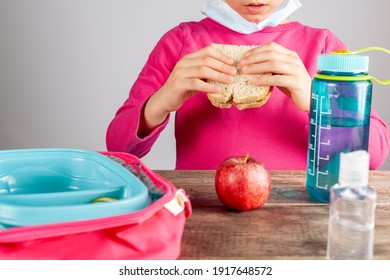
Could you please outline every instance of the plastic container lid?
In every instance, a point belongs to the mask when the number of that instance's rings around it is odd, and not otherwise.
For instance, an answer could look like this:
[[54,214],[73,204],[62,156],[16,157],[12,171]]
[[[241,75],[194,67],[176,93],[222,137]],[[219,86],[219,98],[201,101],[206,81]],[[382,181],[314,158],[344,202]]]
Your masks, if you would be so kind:
[[[98,218],[128,213],[140,210],[146,207],[150,204],[148,189],[138,178],[119,164],[103,155],[96,152],[68,149],[23,149],[0,151],[0,226],[6,228],[10,227],[42,224]],[[93,203],[97,197],[105,197],[114,198],[111,202]]]
[[331,54],[322,54],[318,56],[318,65],[317,67],[319,71],[323,71],[347,73],[359,73],[363,72],[364,73],[368,72],[369,66],[369,57],[367,56],[346,54],[339,54],[333,53]]
[[363,187],[368,186],[369,176],[369,153],[364,150],[359,150],[353,152],[345,153],[341,153],[340,156],[339,180],[339,184],[343,186],[350,187]]

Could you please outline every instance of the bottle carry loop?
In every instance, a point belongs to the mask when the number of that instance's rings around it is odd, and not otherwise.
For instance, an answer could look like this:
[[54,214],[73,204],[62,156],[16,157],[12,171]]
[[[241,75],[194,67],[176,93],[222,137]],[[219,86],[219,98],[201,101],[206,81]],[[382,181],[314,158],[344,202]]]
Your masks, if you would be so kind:
[[[318,79],[330,80],[337,81],[357,81],[372,80],[370,79],[378,81],[376,79],[369,75],[357,76],[336,76],[320,74],[316,74],[314,77]],[[388,81],[389,83],[390,81],[390,80]],[[381,83],[383,82],[378,82]]]
[[[384,80],[382,81],[370,75],[356,76],[334,76],[321,74],[317,74],[314,78],[341,81],[357,81],[372,80],[382,85],[390,85],[390,79]],[[343,50],[339,50],[331,53],[331,54],[346,55],[353,55],[362,53],[370,51],[381,51],[390,54],[390,50],[381,47],[371,46],[373,47],[368,47],[360,49],[355,51]]]

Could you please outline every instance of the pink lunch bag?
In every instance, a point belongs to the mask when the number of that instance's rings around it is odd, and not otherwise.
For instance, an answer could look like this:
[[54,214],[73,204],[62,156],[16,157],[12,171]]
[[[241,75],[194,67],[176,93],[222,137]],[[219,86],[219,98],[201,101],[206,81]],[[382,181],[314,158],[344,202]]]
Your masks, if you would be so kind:
[[140,260],[153,259],[157,260],[164,259],[177,259],[180,255],[181,241],[186,219],[191,215],[191,204],[183,189],[178,189],[170,182],[149,169],[136,157],[130,154],[122,153],[100,152],[99,155],[103,155],[120,164],[135,175],[148,187],[152,202],[144,208],[134,212],[111,216],[73,221],[66,221],[43,224],[14,227],[0,229],[0,259],[72,259],[76,260],[97,259],[129,259]]

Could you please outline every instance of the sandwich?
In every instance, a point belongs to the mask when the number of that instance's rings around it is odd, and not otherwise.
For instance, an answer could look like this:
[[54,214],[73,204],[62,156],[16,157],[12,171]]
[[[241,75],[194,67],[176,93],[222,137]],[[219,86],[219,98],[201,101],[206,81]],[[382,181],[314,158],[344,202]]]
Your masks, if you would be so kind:
[[231,45],[225,44],[211,44],[211,46],[234,60],[234,65],[237,69],[237,73],[232,84],[228,84],[212,81],[207,81],[210,83],[219,85],[223,90],[219,93],[207,93],[208,98],[214,106],[221,108],[229,108],[233,105],[241,110],[249,108],[256,108],[265,104],[268,100],[271,94],[269,86],[258,86],[251,83],[252,79],[257,76],[270,75],[272,73],[260,74],[244,74],[241,70],[240,61],[243,57],[245,53],[256,46]]

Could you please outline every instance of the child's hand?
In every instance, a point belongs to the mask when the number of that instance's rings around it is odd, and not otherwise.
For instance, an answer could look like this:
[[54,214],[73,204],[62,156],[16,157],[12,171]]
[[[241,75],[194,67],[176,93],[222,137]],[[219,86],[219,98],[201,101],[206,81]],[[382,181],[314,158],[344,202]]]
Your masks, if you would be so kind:
[[180,108],[183,103],[190,97],[199,92],[208,92],[217,93],[221,91],[221,87],[205,82],[208,80],[225,83],[232,83],[234,80],[234,75],[236,74],[236,70],[233,65],[234,61],[230,58],[222,54],[213,48],[209,46],[185,56],[177,63],[170,76],[160,91],[162,95],[164,95],[165,104],[165,109],[170,112],[175,111]]
[[140,121],[140,126],[137,134],[142,137],[146,135],[165,120],[169,113],[175,111],[180,108],[185,101],[200,91],[204,92],[217,93],[223,90],[217,85],[207,83],[208,80],[224,83],[232,83],[235,75],[237,71],[233,65],[234,61],[216,50],[210,46],[185,56],[177,63],[165,84],[155,93],[150,97],[143,110]]
[[299,56],[294,52],[287,49],[276,43],[270,43],[253,49],[247,52],[245,56],[240,63],[243,66],[242,71],[249,74],[272,73],[274,75],[255,78],[253,83],[258,85],[275,86],[279,87],[280,90],[292,99],[295,105],[300,109],[309,112],[310,106],[311,78]]

